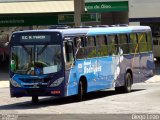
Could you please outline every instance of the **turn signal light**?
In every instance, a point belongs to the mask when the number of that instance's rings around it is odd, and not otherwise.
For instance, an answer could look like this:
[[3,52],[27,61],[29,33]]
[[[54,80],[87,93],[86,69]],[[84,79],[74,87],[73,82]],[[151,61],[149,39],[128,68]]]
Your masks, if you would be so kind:
[[56,90],[58,91],[54,90],[56,91],[51,91],[51,94],[60,94],[62,92],[60,91]]

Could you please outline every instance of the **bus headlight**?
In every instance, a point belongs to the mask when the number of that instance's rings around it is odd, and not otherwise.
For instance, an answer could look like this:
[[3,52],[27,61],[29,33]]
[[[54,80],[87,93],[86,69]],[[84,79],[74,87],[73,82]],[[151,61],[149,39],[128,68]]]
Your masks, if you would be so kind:
[[64,81],[64,77],[62,77],[58,79],[53,82],[50,86],[50,87],[54,87],[58,86]]
[[20,84],[15,81],[16,80],[11,79],[10,80],[11,84],[15,87],[22,87],[19,85]]

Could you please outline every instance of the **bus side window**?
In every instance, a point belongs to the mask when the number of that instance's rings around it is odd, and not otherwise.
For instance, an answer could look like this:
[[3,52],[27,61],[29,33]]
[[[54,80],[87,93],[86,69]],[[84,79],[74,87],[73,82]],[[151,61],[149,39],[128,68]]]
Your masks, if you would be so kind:
[[87,58],[97,57],[96,47],[95,42],[95,37],[93,36],[87,36],[87,40],[86,38],[87,44],[86,50],[87,52]]
[[109,55],[117,55],[118,51],[117,47],[118,49],[118,44],[117,35],[108,35],[108,39],[107,37],[108,43],[108,51]]
[[64,42],[64,49],[63,47],[64,53],[64,57],[66,65],[66,69],[70,68],[74,61],[74,53],[73,46],[73,42],[69,41],[70,42]]
[[124,54],[128,54],[129,52],[128,39],[127,34],[121,34],[117,35],[119,36],[119,46],[122,51],[121,55],[123,53]]
[[138,46],[137,37],[136,33],[130,33],[129,36],[129,49],[130,53],[138,53],[139,51]]
[[97,34],[96,39],[97,53],[98,57],[105,56],[109,55],[108,54],[107,44],[107,40],[106,35],[98,35]]
[[140,52],[144,52],[148,51],[147,42],[146,33],[138,33],[138,37],[139,49]]

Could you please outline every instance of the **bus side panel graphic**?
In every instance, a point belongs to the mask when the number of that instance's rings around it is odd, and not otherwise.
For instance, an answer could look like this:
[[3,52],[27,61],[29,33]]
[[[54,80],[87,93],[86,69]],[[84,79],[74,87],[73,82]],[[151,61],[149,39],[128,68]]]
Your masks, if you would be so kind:
[[66,78],[67,80],[67,84],[66,88],[67,86],[67,90],[66,93],[67,91],[67,96],[69,96],[77,94],[77,91],[78,85],[76,81],[76,76],[75,72],[76,72],[74,67],[70,68],[72,69],[66,71],[66,74],[68,74]]
[[85,75],[86,78],[88,82],[87,83],[87,92],[89,92],[101,89],[110,88],[115,86],[115,82],[120,74],[120,70],[119,65],[123,60],[123,55],[122,57],[116,56],[112,57],[107,57],[97,58],[82,60],[78,60],[76,63],[76,64],[75,68],[72,68],[69,75],[68,80],[69,78],[68,83],[67,90],[68,96],[77,94],[78,92],[78,84],[81,76]]

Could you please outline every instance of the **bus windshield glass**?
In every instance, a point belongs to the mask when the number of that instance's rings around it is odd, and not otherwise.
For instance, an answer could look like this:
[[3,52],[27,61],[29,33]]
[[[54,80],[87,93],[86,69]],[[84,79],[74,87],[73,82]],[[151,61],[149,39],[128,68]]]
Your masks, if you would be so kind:
[[20,46],[12,46],[11,49],[11,71],[15,73],[20,74],[34,75],[47,74],[54,73],[60,71],[62,67],[61,52],[61,46],[59,45],[24,45]]

